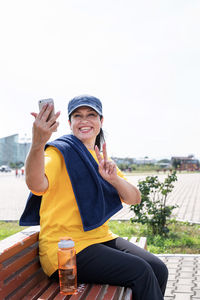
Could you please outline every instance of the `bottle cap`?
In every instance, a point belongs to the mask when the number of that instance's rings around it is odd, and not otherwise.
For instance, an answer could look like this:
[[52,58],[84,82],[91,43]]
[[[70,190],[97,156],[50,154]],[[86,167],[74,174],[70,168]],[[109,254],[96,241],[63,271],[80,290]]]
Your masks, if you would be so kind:
[[61,248],[70,248],[74,247],[75,244],[73,240],[69,239],[61,239],[59,243],[58,242],[58,247]]

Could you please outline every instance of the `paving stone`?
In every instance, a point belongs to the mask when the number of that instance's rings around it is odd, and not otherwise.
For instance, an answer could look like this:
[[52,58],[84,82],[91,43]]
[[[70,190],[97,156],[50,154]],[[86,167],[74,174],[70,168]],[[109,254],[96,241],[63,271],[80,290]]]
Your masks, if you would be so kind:
[[168,280],[167,285],[168,288],[175,289],[175,284],[178,282],[175,280]]
[[179,278],[190,278],[194,276],[194,272],[183,272],[181,271],[179,275]]
[[177,274],[173,274],[169,273],[168,281],[169,279],[169,281],[172,280],[176,280]]
[[170,254],[167,258],[169,262],[178,262],[182,261],[182,258],[179,256],[171,254],[171,256]]
[[193,278],[178,278],[177,283],[178,281],[178,285],[193,285]]
[[199,298],[200,300],[200,288],[196,289],[195,287],[193,290],[194,294],[194,296]]
[[185,263],[189,262],[194,261],[196,260],[196,256],[195,258],[192,254],[192,256],[187,256],[189,255],[185,256],[183,262]]
[[[192,265],[191,267],[187,266],[188,267],[184,266],[181,266],[181,271],[184,272],[193,272],[194,271],[194,267]],[[200,275],[200,274],[199,273],[199,275]]]
[[174,291],[170,288],[167,287],[165,292],[165,296],[168,297],[173,297],[174,295]]
[[171,271],[175,271],[180,270],[180,269],[179,265],[174,265],[166,263],[167,266],[170,271],[173,270]]
[[169,262],[175,262],[179,263],[182,259],[181,257],[175,256],[169,256],[168,259]]
[[178,293],[174,293],[174,300],[191,300],[191,298],[192,294]]
[[168,264],[169,267],[172,268],[176,268],[181,264],[178,262],[173,261],[175,262],[173,262],[169,261]]
[[181,285],[177,284],[176,287],[176,288],[175,292],[186,293],[191,293],[192,291],[192,287],[194,286],[190,285]]
[[200,270],[198,270],[195,274],[195,276],[200,276]]
[[168,261],[168,258],[167,260],[165,256],[159,256],[160,260],[162,260],[164,262]]
[[197,276],[195,273],[195,278],[194,279],[198,282],[200,283],[200,275]]
[[195,262],[194,258],[190,260],[187,260],[183,259],[181,263],[182,266],[187,268],[188,266],[188,268],[193,267],[195,266]]
[[167,264],[168,270],[170,275],[176,275],[177,277],[177,275],[180,271],[176,269],[171,269]]

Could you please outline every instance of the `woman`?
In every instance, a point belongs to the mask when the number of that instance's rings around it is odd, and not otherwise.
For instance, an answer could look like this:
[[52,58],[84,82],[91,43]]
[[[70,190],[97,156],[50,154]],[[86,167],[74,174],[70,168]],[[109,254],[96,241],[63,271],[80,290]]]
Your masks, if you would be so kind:
[[[69,124],[72,131],[72,136],[64,136],[51,143],[47,143],[52,134],[59,125],[57,121],[60,113],[56,113],[51,119],[47,121],[48,117],[53,109],[52,105],[47,105],[38,113],[31,113],[34,117],[32,146],[26,161],[26,182],[33,195],[39,195],[41,200],[39,207],[41,228],[39,241],[40,249],[40,260],[43,268],[48,276],[58,280],[57,249],[57,244],[61,236],[70,236],[74,240],[77,254],[77,270],[78,282],[107,284],[130,287],[133,292],[135,299],[163,299],[167,281],[168,273],[167,269],[163,262],[150,253],[123,239],[112,233],[108,227],[108,219],[121,208],[121,201],[130,205],[140,204],[140,193],[138,189],[127,181],[114,162],[108,159],[102,130],[103,120],[102,105],[99,99],[92,96],[84,95],[72,99],[68,105]],[[23,220],[23,215],[20,223],[24,225]],[[32,199],[31,204],[37,203]],[[100,155],[101,146],[103,151]]]

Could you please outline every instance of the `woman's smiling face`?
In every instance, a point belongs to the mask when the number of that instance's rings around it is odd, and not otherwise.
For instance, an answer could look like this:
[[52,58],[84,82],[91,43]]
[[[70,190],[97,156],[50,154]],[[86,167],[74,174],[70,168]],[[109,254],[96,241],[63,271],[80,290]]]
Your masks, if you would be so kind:
[[96,137],[99,133],[102,126],[103,120],[96,111],[89,107],[83,106],[85,107],[80,107],[78,108],[73,112],[69,121],[70,126],[73,133],[78,139],[82,141],[87,148],[94,149],[94,145],[95,143]]

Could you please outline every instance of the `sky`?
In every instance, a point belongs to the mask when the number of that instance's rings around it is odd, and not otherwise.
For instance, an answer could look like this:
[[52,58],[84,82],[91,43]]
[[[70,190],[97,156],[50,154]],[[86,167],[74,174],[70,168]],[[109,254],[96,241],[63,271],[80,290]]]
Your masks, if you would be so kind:
[[1,0],[0,5],[0,116],[0,138],[17,133],[21,136],[31,137],[33,118],[29,112],[38,111],[38,99],[53,98],[56,111],[61,110],[59,130],[52,135],[52,139],[70,132],[67,120],[67,105],[69,100],[75,96],[82,94],[94,95],[102,101],[104,117],[104,128],[109,156],[142,158],[146,156],[157,159],[191,155],[200,158],[200,128],[199,124],[200,98],[200,0],[169,0],[165,1],[155,0],[37,0]]

